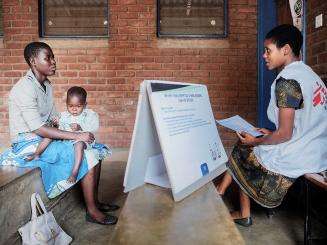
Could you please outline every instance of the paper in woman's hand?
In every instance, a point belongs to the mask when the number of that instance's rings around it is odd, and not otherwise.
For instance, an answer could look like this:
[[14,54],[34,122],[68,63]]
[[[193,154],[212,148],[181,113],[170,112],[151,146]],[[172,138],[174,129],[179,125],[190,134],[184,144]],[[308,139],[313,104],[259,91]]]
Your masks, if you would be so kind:
[[242,131],[250,134],[255,137],[261,136],[264,135],[260,132],[252,125],[238,115],[225,119],[220,120],[216,120],[216,123],[233,130],[237,132],[242,132]]

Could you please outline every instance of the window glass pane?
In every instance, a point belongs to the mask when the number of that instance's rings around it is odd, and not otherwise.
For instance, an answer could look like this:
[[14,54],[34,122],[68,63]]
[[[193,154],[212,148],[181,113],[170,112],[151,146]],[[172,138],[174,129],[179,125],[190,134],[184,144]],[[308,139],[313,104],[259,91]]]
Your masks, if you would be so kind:
[[2,17],[3,9],[2,2],[4,1],[0,0],[0,36],[3,36],[3,15]]
[[227,0],[158,0],[158,22],[157,27],[159,36],[207,36],[220,37],[226,35],[226,16]]
[[41,17],[42,15],[42,25],[41,36],[108,36],[108,0],[43,0]]

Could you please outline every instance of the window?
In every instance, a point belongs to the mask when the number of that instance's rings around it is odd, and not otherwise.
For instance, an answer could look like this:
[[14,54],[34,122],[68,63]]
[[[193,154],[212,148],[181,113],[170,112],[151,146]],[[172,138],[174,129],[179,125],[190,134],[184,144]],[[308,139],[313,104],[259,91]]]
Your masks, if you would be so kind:
[[0,36],[3,36],[3,16],[2,15],[3,11],[3,7],[2,4],[3,6],[3,1],[1,0],[0,1]]
[[40,37],[46,37],[97,37],[108,36],[108,0],[39,0],[40,22]]
[[157,33],[158,37],[207,37],[212,38],[227,37],[227,0],[157,0]]

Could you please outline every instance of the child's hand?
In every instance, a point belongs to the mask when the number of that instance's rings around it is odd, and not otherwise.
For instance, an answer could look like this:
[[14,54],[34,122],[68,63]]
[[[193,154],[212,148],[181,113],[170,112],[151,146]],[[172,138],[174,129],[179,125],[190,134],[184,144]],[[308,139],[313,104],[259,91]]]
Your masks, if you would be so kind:
[[71,125],[70,123],[70,129],[71,127],[72,131],[82,131],[82,129],[80,125],[76,123],[72,123]]
[[54,117],[51,122],[52,122],[52,126],[56,128],[60,127],[59,126],[59,117]]

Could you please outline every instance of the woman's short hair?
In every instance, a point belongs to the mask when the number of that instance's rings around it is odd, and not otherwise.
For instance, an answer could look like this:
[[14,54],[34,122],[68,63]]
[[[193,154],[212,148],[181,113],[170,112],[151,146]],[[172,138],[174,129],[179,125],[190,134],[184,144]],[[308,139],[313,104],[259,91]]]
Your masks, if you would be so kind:
[[25,47],[24,52],[24,57],[28,65],[31,66],[30,59],[37,56],[40,51],[40,50],[45,49],[49,50],[52,54],[53,53],[51,47],[47,44],[43,42],[31,42]]
[[69,99],[70,98],[74,96],[78,97],[81,102],[81,103],[85,104],[86,102],[87,97],[87,93],[85,89],[82,87],[76,86],[72,86],[74,87],[69,88],[67,92],[67,101],[66,99],[67,103]]
[[288,24],[284,24],[276,27],[269,31],[266,36],[265,39],[271,39],[273,43],[275,43],[278,48],[282,48],[284,45],[289,44],[295,56],[299,56],[300,55],[300,51],[303,43],[303,38],[302,34],[298,29],[298,28],[292,25]]

